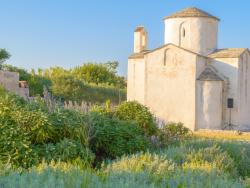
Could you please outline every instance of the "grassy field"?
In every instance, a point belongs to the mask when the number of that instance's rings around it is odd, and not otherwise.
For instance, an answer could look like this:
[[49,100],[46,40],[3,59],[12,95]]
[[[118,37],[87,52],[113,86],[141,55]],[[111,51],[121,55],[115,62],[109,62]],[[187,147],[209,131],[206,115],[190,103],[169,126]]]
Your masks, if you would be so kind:
[[42,101],[26,101],[19,97],[0,89],[0,188],[52,188],[56,187],[61,188],[97,188],[138,188],[142,187],[149,188],[159,187],[164,188],[211,188],[209,187],[227,188],[250,187],[250,138],[248,133],[212,131],[201,131],[192,133],[180,123],[174,123],[166,125],[161,129],[157,128],[152,115],[147,108],[135,102],[122,103],[112,111],[108,108],[98,107],[94,111],[86,113],[58,108],[51,112]]
[[108,188],[119,187],[123,188],[144,187],[151,188],[160,187],[179,188],[190,187],[194,188],[207,187],[226,187],[234,188],[250,186],[250,139],[248,134],[238,135],[233,135],[236,133],[227,134],[223,132],[211,132],[194,132],[195,136],[165,148],[159,149],[153,149],[149,151],[121,157],[115,160],[106,162],[98,169],[83,169],[75,165],[64,163],[52,163],[48,165],[45,163],[27,170],[18,169],[14,171],[6,165],[1,167],[0,186],[5,188],[14,187],[26,188],[27,187],[62,187],[73,188],[71,187]]
[[220,139],[230,140],[243,141],[249,141],[250,143],[250,133],[248,132],[229,131],[216,131],[202,130],[204,131],[200,131],[194,132],[194,136],[198,137],[199,138],[203,138]]

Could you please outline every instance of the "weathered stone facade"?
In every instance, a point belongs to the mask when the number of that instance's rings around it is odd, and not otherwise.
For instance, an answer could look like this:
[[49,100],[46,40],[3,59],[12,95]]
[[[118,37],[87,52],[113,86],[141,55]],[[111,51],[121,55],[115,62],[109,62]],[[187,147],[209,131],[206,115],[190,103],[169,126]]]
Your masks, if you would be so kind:
[[[192,130],[203,129],[223,129],[233,124],[235,129],[248,129],[250,125],[250,53],[248,49],[217,49],[218,27],[219,19],[203,11],[196,8],[189,8],[165,18],[165,43],[162,47],[152,50],[147,50],[147,31],[141,26],[135,30],[134,54],[129,57],[128,64],[128,100],[136,100],[149,107],[159,120],[163,122],[183,122],[186,126]],[[232,109],[228,109],[228,99],[233,99],[234,105]]]
[[7,90],[16,94],[26,99],[30,98],[29,97],[29,89],[28,85],[26,81],[19,81],[19,73],[16,72],[12,72],[0,70],[0,86],[2,86]]

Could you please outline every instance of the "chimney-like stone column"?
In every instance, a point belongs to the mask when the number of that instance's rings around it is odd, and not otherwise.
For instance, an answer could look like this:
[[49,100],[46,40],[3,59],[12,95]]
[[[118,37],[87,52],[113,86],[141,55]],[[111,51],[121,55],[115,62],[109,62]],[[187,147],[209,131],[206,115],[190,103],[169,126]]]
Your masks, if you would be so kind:
[[147,50],[147,44],[148,40],[147,37],[147,33],[144,27],[142,26],[138,26],[140,27],[137,27],[134,33],[134,53],[140,53],[144,51],[145,50]]

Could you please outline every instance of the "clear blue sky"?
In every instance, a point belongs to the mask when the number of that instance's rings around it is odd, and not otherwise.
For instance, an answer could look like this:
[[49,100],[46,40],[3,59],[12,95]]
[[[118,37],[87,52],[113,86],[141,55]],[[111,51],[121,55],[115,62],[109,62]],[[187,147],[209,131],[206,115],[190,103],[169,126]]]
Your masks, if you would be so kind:
[[116,60],[120,61],[119,74],[126,75],[127,68],[127,56],[132,53],[133,43],[133,32],[136,26],[142,24],[146,26],[149,34],[149,48],[155,48],[163,44],[164,30],[162,18],[174,12],[187,7],[195,6],[211,13],[221,19],[219,31],[219,47],[250,47],[250,0],[80,0],[0,0],[0,48],[5,48],[10,52],[12,56],[8,63],[16,66],[20,66],[28,69],[41,67],[46,68],[52,66],[61,66],[67,68],[82,64],[89,61],[96,62],[104,62],[110,60]]

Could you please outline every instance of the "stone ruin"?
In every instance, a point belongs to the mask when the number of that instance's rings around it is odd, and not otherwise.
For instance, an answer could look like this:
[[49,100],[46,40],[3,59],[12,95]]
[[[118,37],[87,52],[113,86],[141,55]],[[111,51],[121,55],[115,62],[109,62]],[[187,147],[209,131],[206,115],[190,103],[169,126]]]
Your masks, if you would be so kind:
[[6,71],[4,70],[0,70],[0,86],[2,86],[8,91],[15,93],[15,94],[20,96],[24,98],[25,99],[29,99],[29,89],[27,81],[19,81],[19,73],[15,72]]

